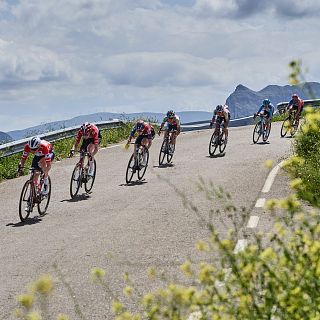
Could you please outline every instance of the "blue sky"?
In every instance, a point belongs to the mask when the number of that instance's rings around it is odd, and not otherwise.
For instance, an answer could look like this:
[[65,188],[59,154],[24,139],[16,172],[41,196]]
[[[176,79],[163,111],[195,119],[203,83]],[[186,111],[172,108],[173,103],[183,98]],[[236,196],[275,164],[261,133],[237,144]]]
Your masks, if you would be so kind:
[[0,132],[24,128],[46,122],[70,118],[77,115],[103,111],[116,112],[138,112],[143,111],[164,112],[173,107],[177,110],[211,110],[216,104],[223,103],[239,83],[249,87],[254,90],[259,90],[270,84],[287,85],[288,62],[299,57],[309,69],[306,78],[311,81],[319,81],[320,70],[318,41],[320,26],[320,0],[312,0],[156,0],[20,0],[10,1],[0,0]]

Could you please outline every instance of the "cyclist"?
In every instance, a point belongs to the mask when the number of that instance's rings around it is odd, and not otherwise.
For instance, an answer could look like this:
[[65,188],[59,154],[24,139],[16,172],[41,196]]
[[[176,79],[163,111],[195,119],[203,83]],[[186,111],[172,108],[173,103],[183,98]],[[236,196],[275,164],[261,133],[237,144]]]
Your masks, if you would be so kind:
[[267,128],[269,131],[274,111],[274,107],[268,98],[264,99],[262,104],[259,109],[253,116],[264,115],[266,116],[266,122]]
[[215,130],[219,130],[219,129],[223,121],[224,123],[224,125],[223,130],[225,134],[225,138],[227,142],[228,138],[228,128],[229,122],[231,117],[230,112],[227,105],[226,104],[224,105],[217,105],[217,106],[214,111],[212,119],[209,126],[211,129],[214,123],[216,124],[215,129]]
[[293,94],[291,99],[288,105],[289,114],[291,115],[291,113],[295,110],[297,111],[296,114],[295,118],[298,123],[302,110],[303,111],[304,102],[297,94]]
[[53,146],[49,142],[45,140],[41,140],[41,138],[37,136],[33,136],[35,137],[30,138],[24,148],[21,160],[18,166],[18,174],[21,175],[22,173],[22,169],[28,156],[30,152],[35,155],[32,161],[32,168],[36,169],[34,177],[34,183],[37,187],[39,184],[39,175],[42,170],[44,174],[44,187],[42,191],[42,195],[47,195],[49,190],[48,185],[48,174],[51,168],[51,163],[54,159],[54,155]]
[[[149,124],[140,119],[136,123],[133,128],[129,136],[127,143],[128,146],[135,134],[136,132],[138,135],[134,144],[134,156],[136,159],[137,150],[141,145],[145,146],[148,150],[151,147],[153,138],[154,138],[155,134],[154,128]],[[140,165],[146,165],[146,159],[144,156],[143,161],[144,162]]]
[[100,131],[96,125],[86,122],[81,125],[81,126],[77,133],[76,139],[74,144],[70,151],[70,156],[72,157],[76,149],[82,138],[83,138],[82,143],[80,147],[80,158],[82,152],[89,152],[89,166],[88,175],[93,177],[94,173],[94,157],[97,153],[99,149],[99,145],[101,141],[101,135]]
[[173,110],[169,110],[171,111],[168,111],[160,126],[159,130],[158,135],[160,135],[161,130],[164,126],[166,122],[167,123],[166,130],[165,128],[164,140],[168,138],[169,133],[173,131],[171,138],[171,143],[169,146],[169,152],[171,155],[175,147],[176,141],[176,137],[180,134],[181,130],[179,115],[178,117]]

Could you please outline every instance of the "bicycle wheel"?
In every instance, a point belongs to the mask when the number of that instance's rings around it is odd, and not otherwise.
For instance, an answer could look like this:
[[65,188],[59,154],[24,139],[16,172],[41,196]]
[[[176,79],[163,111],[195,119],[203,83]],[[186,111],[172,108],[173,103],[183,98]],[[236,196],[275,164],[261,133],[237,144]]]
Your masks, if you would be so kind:
[[171,144],[171,147],[169,144],[168,147],[167,158],[167,162],[170,163],[173,157],[175,149],[175,145]]
[[[92,189],[95,179],[96,175],[96,161],[94,158],[94,171],[93,176],[87,176],[87,178],[85,180],[85,185],[84,183],[85,191],[88,193],[90,193]],[[88,168],[89,166],[89,161],[88,163]]]
[[45,196],[41,194],[39,195],[40,201],[37,206],[38,212],[40,216],[44,216],[45,215],[50,201],[51,193],[51,180],[49,176],[48,177],[48,194],[46,195]]
[[265,143],[268,139],[271,131],[271,124],[270,122],[268,129],[264,130],[263,135],[263,140]]
[[216,144],[217,136],[214,131],[213,133],[210,140],[209,147],[209,155],[212,156],[213,156],[218,146],[217,142]]
[[283,122],[283,124],[282,124],[280,133],[281,137],[285,137],[289,130],[291,125],[290,121],[290,117],[288,116]]
[[79,163],[75,166],[75,167],[72,174],[70,184],[70,195],[72,199],[75,198],[78,193],[79,189],[80,188],[83,174],[83,169]]
[[261,135],[261,121],[259,121],[255,126],[253,133],[253,142],[254,144],[257,143]]
[[220,140],[219,143],[219,149],[220,153],[223,153],[225,151],[227,143],[227,138],[226,140],[225,134],[226,133],[222,132],[219,139]]
[[33,184],[31,180],[27,180],[29,181],[26,181],[22,189],[20,197],[19,206],[19,215],[21,222],[24,222],[29,216],[33,209],[34,203],[34,191]]
[[[149,152],[147,148],[145,147],[144,146],[143,153],[138,153],[139,159],[139,166],[137,174],[138,174],[138,179],[141,180],[145,174],[148,164],[149,156]],[[141,166],[142,161],[144,160],[143,157],[146,157],[144,166]]]
[[297,131],[298,130],[299,122],[299,121],[294,118],[292,122],[292,124],[290,128],[290,133],[291,137],[293,137]]
[[126,182],[127,184],[130,183],[135,172],[135,163],[134,154],[132,154],[129,160],[126,172]]
[[167,140],[164,140],[162,143],[159,155],[159,166],[162,165],[167,151]]

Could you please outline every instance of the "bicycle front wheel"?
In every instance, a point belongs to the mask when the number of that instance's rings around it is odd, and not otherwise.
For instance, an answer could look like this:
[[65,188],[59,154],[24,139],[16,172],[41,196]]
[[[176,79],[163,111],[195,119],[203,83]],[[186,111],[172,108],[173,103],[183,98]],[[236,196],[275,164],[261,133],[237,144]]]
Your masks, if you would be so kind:
[[[138,179],[141,180],[145,174],[148,165],[149,157],[149,152],[147,148],[145,147],[144,146],[143,154],[138,154],[139,158],[139,162],[138,175]],[[144,162],[144,166],[141,166],[141,163]],[[140,158],[141,156],[141,160]]]
[[294,119],[292,122],[292,124],[290,128],[290,132],[292,138],[293,137],[297,131],[298,130],[299,122],[298,120]]
[[126,172],[126,182],[127,184],[130,183],[132,179],[135,172],[135,163],[134,154],[132,154],[129,160]]
[[175,145],[172,144],[168,146],[167,161],[169,163],[171,162],[174,154],[175,149]]
[[255,125],[253,133],[253,142],[254,144],[257,143],[261,135],[261,121],[260,121]]
[[220,153],[223,153],[225,151],[227,143],[227,141],[225,133],[224,132],[220,135],[220,139],[219,148]]
[[209,147],[209,155],[212,156],[213,156],[218,146],[217,142],[216,144],[217,136],[214,131],[213,133],[210,140]]
[[19,206],[19,215],[21,222],[24,222],[29,216],[33,209],[34,203],[34,189],[33,184],[31,180],[27,180],[29,181],[26,181],[22,189],[20,197]]
[[78,193],[79,189],[80,188],[83,174],[83,170],[80,164],[77,164],[74,169],[71,177],[70,186],[70,195],[72,199],[74,199]]
[[40,197],[40,201],[37,206],[38,212],[40,216],[44,216],[45,215],[50,201],[51,193],[51,180],[49,176],[48,177],[48,194],[46,195],[45,196],[40,194],[39,197]]
[[165,139],[162,143],[159,155],[159,166],[162,165],[167,151],[167,142]]
[[268,139],[271,131],[271,122],[268,127],[267,125],[268,128],[264,131],[263,136],[263,140],[265,143]]
[[281,137],[285,137],[289,130],[291,125],[290,121],[290,117],[288,116],[283,122],[282,124],[280,133]]
[[[92,189],[95,179],[96,175],[96,161],[94,158],[94,164],[93,162],[94,168],[94,172],[92,176],[87,176],[87,179],[86,177],[84,188],[85,186],[85,191],[88,193],[90,193]],[[89,161],[88,163],[88,168],[89,166]]]

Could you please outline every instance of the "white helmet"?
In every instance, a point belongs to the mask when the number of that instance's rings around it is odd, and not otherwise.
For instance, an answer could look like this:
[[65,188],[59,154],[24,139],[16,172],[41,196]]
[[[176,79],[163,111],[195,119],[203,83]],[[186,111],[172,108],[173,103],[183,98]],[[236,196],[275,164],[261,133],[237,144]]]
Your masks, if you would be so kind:
[[31,138],[30,138],[28,142],[28,147],[29,145],[30,149],[36,149],[40,146],[41,140],[39,136],[35,136]]

